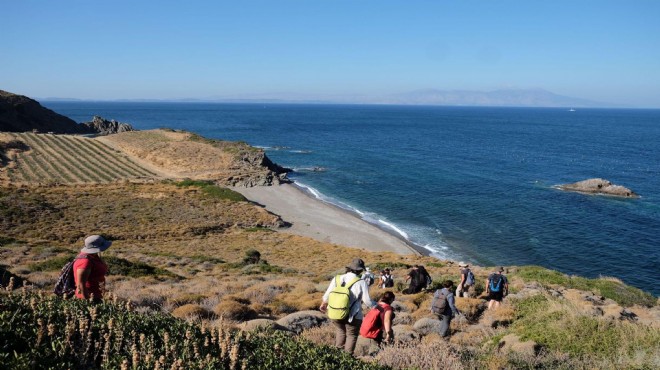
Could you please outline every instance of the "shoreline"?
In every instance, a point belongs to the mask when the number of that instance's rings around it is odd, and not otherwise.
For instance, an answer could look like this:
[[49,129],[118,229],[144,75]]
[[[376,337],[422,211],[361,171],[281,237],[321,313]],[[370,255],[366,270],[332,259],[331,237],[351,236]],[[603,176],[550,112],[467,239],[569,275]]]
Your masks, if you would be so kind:
[[429,256],[430,252],[420,246],[414,244],[394,232],[364,220],[356,213],[315,197],[303,187],[294,182],[277,185],[251,187],[253,188],[237,187],[232,188],[251,201],[263,206],[267,210],[278,215],[285,221],[293,225],[287,229],[282,229],[278,231],[312,238],[316,240],[354,248],[360,248],[373,252],[390,252],[407,255]]

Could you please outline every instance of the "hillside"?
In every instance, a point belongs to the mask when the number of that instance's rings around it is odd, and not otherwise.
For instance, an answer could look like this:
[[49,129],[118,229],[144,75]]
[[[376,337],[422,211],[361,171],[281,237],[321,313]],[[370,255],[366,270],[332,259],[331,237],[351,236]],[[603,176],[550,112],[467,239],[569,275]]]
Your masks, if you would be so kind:
[[[24,133],[0,133],[0,182],[18,184],[57,184],[108,183],[122,180],[143,181],[166,178],[179,179],[186,178],[210,180],[227,185],[256,186],[286,181],[286,170],[272,163],[261,149],[253,148],[246,144],[206,139],[190,133],[170,130],[152,130],[148,131],[133,131],[93,138],[71,135],[63,135]],[[15,146],[5,148],[4,143],[11,143]]]
[[[210,140],[186,132],[158,130],[124,133],[93,139],[74,136],[34,134],[1,134],[5,180],[0,187],[0,325],[0,362],[14,368],[29,368],[32,361],[40,366],[127,368],[184,368],[248,368],[265,364],[272,369],[354,368],[375,369],[551,368],[580,369],[657,368],[660,363],[660,308],[656,297],[611,278],[588,279],[532,266],[507,266],[512,291],[498,311],[487,311],[483,283],[493,268],[473,267],[477,279],[476,298],[458,298],[456,304],[464,316],[452,322],[449,342],[437,337],[438,320],[429,312],[431,293],[444,279],[459,279],[457,264],[428,257],[349,248],[279,231],[288,222],[222,185],[228,184],[253,185],[279,181],[282,169],[271,163],[261,151],[240,143]],[[375,271],[390,266],[395,275],[395,344],[369,356],[365,342],[358,342],[357,361],[331,348],[335,330],[317,309],[330,279],[354,257],[362,258]],[[83,302],[64,302],[49,295],[62,266],[77,253],[85,236],[97,233],[115,241],[103,257],[111,268],[107,279],[108,303],[94,308]],[[426,266],[435,283],[428,292],[403,296],[407,271],[416,263]],[[370,295],[375,298],[384,291],[372,285]],[[74,315],[79,330],[70,330]]]
[[77,134],[94,133],[95,131],[70,119],[42,106],[36,101],[25,96],[14,94],[6,91],[0,90],[0,131],[13,132],[30,132],[37,129],[40,132],[50,132],[66,134]]

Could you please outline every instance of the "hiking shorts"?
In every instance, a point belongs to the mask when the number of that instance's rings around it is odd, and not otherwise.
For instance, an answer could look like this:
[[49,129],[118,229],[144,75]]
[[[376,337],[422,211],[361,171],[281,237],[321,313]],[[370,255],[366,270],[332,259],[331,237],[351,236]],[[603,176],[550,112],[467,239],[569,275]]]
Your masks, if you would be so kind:
[[503,298],[503,291],[501,290],[497,292],[489,292],[489,300],[493,300],[499,302],[501,302]]

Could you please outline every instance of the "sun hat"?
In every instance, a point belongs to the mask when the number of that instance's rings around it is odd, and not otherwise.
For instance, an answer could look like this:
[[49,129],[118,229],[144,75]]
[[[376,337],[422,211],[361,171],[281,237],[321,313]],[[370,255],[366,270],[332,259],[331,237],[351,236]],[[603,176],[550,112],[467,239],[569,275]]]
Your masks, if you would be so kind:
[[461,267],[467,267],[470,265],[464,262],[459,262],[458,266]]
[[85,247],[81,249],[81,252],[86,253],[92,254],[107,250],[111,246],[112,242],[107,240],[99,235],[91,235],[84,240]]
[[359,258],[354,258],[351,263],[347,266],[346,267],[352,270],[357,271],[361,271],[365,269],[364,261],[363,260]]

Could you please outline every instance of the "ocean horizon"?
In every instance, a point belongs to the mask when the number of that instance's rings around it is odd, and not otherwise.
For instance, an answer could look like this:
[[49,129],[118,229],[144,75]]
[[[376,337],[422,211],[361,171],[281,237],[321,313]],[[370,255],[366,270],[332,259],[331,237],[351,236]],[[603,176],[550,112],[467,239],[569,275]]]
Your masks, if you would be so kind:
[[[313,196],[359,215],[362,219],[390,231],[427,250],[434,256],[488,266],[503,265],[540,265],[567,273],[590,277],[611,276],[657,295],[660,291],[653,283],[660,266],[660,161],[660,110],[618,109],[516,108],[400,106],[189,103],[46,102],[42,105],[80,122],[90,120],[93,115],[130,123],[137,129],[168,128],[191,131],[210,138],[245,142],[264,149],[274,162],[294,170],[290,177]],[[555,185],[599,177],[630,188],[642,196],[638,200],[572,193],[556,190]]]

